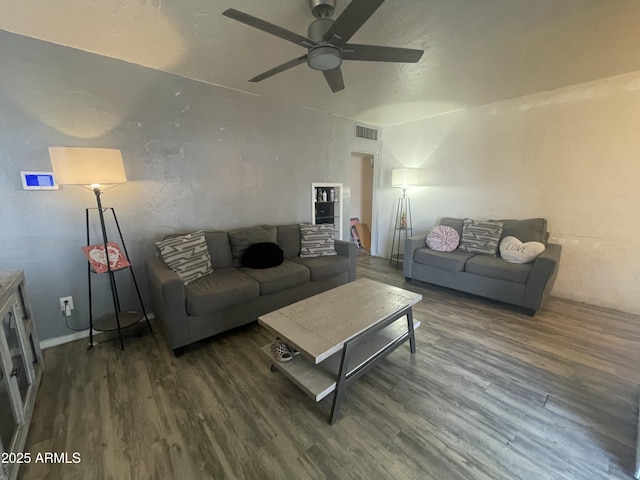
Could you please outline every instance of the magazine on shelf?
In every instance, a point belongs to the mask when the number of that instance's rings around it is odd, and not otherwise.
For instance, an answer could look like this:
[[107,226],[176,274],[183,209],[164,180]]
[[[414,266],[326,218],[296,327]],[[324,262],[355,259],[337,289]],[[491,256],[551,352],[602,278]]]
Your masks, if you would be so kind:
[[[82,250],[96,273],[104,273],[108,271],[106,260],[104,244],[99,244],[82,247]],[[116,242],[108,242],[107,245],[110,268],[113,271],[122,269],[130,266],[129,261],[119,247]]]

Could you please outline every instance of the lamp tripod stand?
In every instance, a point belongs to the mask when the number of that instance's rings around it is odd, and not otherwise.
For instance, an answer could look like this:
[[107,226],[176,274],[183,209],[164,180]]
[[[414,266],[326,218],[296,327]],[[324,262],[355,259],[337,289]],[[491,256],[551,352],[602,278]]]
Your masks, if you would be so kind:
[[395,259],[396,264],[396,268],[398,268],[400,263],[403,259],[404,254],[401,252],[403,236],[405,241],[412,233],[412,225],[410,199],[406,197],[406,188],[403,188],[403,195],[398,200],[396,216],[394,226],[394,233],[391,252],[390,265],[392,265]]
[[112,269],[109,257],[107,232],[105,223],[104,212],[111,211],[116,226],[125,257],[129,257],[116,214],[113,207],[103,208],[101,200],[101,192],[99,188],[94,188],[97,204],[97,209],[85,209],[86,227],[86,236],[87,246],[91,245],[90,241],[89,214],[90,210],[98,210],[102,237],[102,242],[104,249],[112,299],[114,311],[112,315],[106,315],[94,321],[93,314],[92,275],[96,273],[88,262],[89,317],[89,329],[90,343],[88,349],[92,349],[94,345],[93,331],[117,331],[121,349],[124,350],[123,329],[136,324],[144,318],[150,332],[153,331],[150,322],[143,304],[139,288],[131,265],[124,267],[129,269],[137,295],[142,314],[130,311],[122,312],[115,276],[115,272],[121,269]]

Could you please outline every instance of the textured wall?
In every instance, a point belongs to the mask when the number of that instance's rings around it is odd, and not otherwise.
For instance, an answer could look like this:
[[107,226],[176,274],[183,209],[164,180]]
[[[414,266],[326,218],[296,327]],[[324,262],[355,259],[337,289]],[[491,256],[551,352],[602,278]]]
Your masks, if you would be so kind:
[[[551,241],[563,244],[563,254],[554,295],[640,314],[640,192],[637,185],[640,174],[640,140],[637,123],[640,107],[640,71],[562,89],[529,96],[392,127],[385,128],[383,157],[385,164],[382,184],[387,186],[382,193],[384,209],[379,215],[389,228],[382,227],[380,232],[390,232],[393,220],[395,200],[400,193],[390,187],[391,169],[402,165],[419,166],[426,170],[431,186],[411,191],[415,233],[425,232],[442,216],[465,216],[481,218],[522,218],[540,216],[548,218]],[[389,253],[392,236],[388,233],[386,243],[380,250]]]
[[[199,229],[227,229],[264,223],[277,224],[309,221],[311,182],[349,182],[349,158],[354,145],[353,122],[309,109],[287,105],[106,58],[0,31],[0,269],[25,269],[41,339],[70,334],[58,310],[58,297],[72,295],[77,307],[69,322],[77,328],[88,322],[86,262],[79,248],[85,243],[85,208],[96,206],[93,194],[79,187],[67,186],[57,191],[23,191],[20,184],[19,170],[51,170],[47,150],[48,146],[101,146],[121,149],[129,182],[103,194],[104,206],[115,206],[139,282],[147,294],[142,259],[155,253],[154,243],[166,233]],[[102,292],[97,299],[100,314],[108,309],[110,298],[105,276],[95,278]],[[126,272],[119,273],[125,305],[131,307],[133,298]],[[345,218],[349,219],[349,197],[345,197]]]

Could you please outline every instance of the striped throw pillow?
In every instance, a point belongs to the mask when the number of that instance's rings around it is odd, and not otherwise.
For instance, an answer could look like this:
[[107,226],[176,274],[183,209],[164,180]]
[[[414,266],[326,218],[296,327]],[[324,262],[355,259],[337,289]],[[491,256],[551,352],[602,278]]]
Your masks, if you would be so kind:
[[495,256],[498,248],[503,226],[502,222],[488,221],[478,221],[465,218],[463,224],[462,235],[460,241],[459,249],[470,253],[474,253]]
[[333,224],[322,224],[318,225],[300,224],[301,246],[300,257],[313,257],[337,255],[334,239],[335,233],[335,228]]
[[198,231],[187,235],[171,238],[155,243],[165,263],[184,280],[185,286],[200,278],[213,272],[211,260],[206,243],[204,231]]

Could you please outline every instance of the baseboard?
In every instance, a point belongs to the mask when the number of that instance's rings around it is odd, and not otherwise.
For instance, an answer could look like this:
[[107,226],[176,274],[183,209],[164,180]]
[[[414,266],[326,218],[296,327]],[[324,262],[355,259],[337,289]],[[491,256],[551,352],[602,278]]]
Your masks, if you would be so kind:
[[[40,341],[40,347],[42,350],[74,341],[80,339],[89,337],[89,329],[83,331],[77,332],[71,334],[44,340]],[[94,336],[103,332],[94,332]]]
[[[66,335],[52,338],[40,341],[40,347],[42,350],[74,341],[85,338],[89,338],[89,329],[87,329],[82,331],[76,332]],[[98,337],[105,332],[99,331],[94,331],[94,337]],[[147,316],[150,320],[154,319],[155,317],[153,313],[148,313]]]

